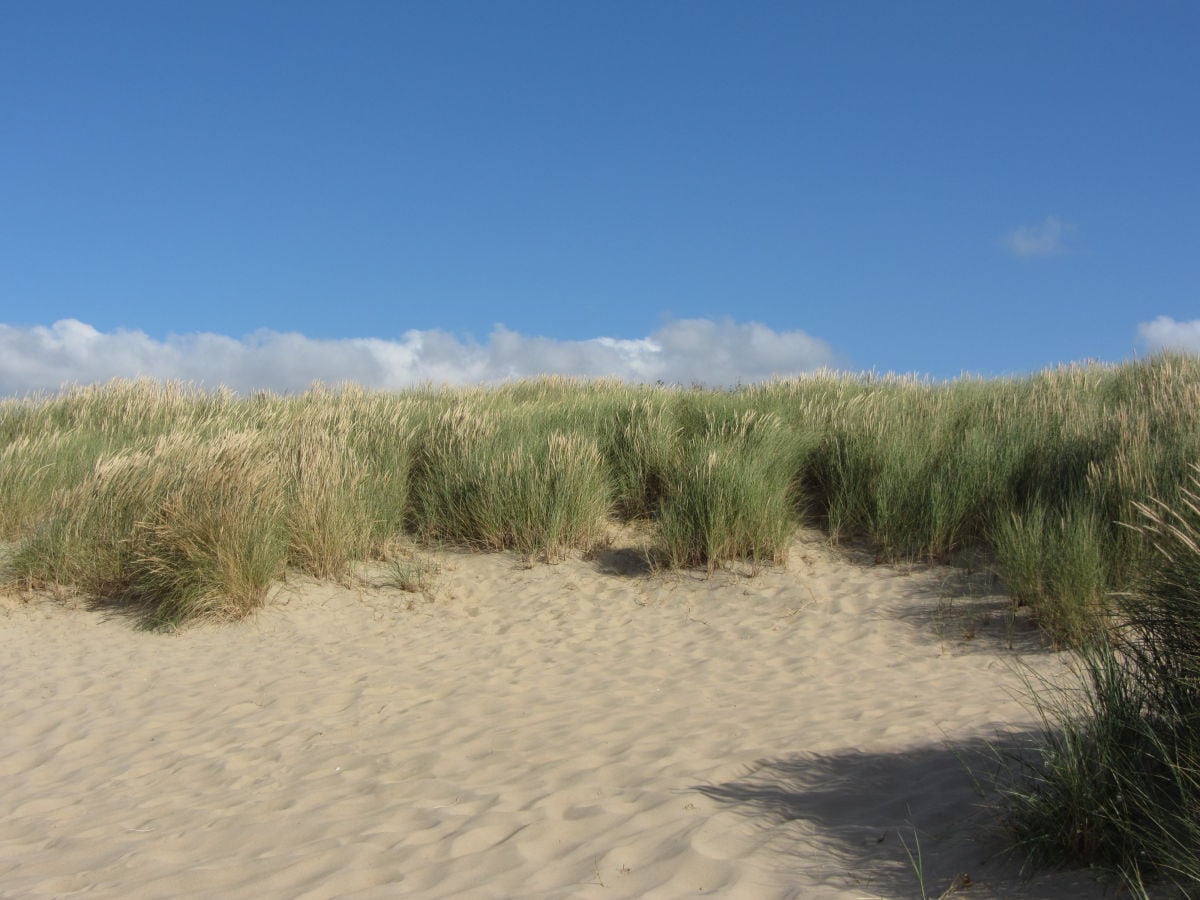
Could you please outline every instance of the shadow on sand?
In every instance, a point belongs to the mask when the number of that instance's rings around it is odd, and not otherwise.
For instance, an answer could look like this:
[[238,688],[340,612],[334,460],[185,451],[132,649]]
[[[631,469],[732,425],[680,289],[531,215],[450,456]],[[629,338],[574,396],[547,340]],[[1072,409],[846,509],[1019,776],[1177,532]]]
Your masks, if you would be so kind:
[[[852,750],[830,754],[806,754],[760,760],[739,780],[696,786],[694,790],[754,820],[762,829],[780,830],[779,841],[772,840],[772,848],[786,854],[789,832],[795,842],[795,862],[807,868],[815,863],[830,869],[830,882],[843,881],[845,890],[867,897],[899,898],[923,896],[915,862],[918,841],[925,896],[1094,898],[1104,896],[1104,889],[1085,872],[1041,873],[1032,878],[1023,877],[1021,857],[1007,853],[1009,842],[1003,827],[999,786],[1011,782],[1011,763],[1028,756],[1039,735],[1033,730],[891,753],[869,753]],[[801,829],[788,830],[789,823],[803,824],[804,841],[800,842]]]
[[650,555],[644,550],[634,547],[609,547],[595,552],[595,562],[597,571],[605,575],[632,578],[646,577],[654,571]]

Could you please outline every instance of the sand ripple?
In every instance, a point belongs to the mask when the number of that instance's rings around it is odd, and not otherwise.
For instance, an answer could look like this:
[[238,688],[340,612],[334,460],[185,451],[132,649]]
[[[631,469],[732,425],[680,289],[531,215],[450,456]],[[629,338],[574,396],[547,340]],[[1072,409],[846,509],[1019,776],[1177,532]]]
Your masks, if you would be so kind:
[[952,571],[872,566],[831,551],[810,534],[796,543],[790,567],[755,576],[621,573],[622,554],[527,569],[511,556],[443,555],[445,573],[432,603],[395,591],[302,583],[283,587],[273,606],[248,623],[194,628],[174,636],[141,633],[118,614],[0,599],[6,679],[0,733],[0,788],[8,812],[0,821],[0,896],[439,897],[912,897],[919,893],[900,841],[919,829],[931,892],[936,896],[964,871],[972,877],[971,897],[1099,896],[1086,879],[1065,874],[1022,885],[1012,867],[988,858],[998,845],[958,753],[976,760],[982,739],[1030,728],[1015,661],[1053,675],[1064,661],[1041,648],[1035,632],[996,613],[1004,603]]

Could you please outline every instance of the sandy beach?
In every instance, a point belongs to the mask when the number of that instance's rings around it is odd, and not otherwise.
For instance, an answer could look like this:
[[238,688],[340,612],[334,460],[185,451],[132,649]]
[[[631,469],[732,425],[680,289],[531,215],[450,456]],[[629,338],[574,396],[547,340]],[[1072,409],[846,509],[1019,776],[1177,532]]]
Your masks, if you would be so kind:
[[922,887],[907,854],[919,839],[926,893],[932,897],[1094,897],[1102,891],[1083,874],[1059,873],[1023,881],[1016,861],[994,858],[1004,839],[963,761],[987,772],[986,742],[1004,745],[1035,727],[1018,667],[1054,679],[1067,663],[1028,622],[1006,616],[1007,602],[987,576],[946,568],[876,565],[867,555],[828,546],[817,532],[802,532],[786,566],[756,573],[648,572],[635,550],[618,544],[592,558],[528,567],[515,554],[436,553],[442,571],[429,597],[367,582],[348,586],[294,579],[280,586],[267,608],[240,624],[194,626],[175,634],[145,633],[122,611],[42,598],[0,597],[5,680],[0,737],[0,897],[617,897],[920,898]]

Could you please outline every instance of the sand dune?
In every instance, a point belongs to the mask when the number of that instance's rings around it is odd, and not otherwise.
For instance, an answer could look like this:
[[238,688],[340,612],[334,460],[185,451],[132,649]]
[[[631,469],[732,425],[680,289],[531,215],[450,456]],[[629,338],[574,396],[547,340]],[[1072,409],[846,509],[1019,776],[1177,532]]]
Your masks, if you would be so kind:
[[918,897],[921,889],[901,843],[919,836],[929,894],[936,897],[968,874],[970,897],[1091,897],[1101,891],[1083,875],[1059,874],[1022,883],[1014,864],[990,858],[1002,843],[960,757],[986,767],[985,740],[1008,742],[1033,727],[1015,665],[1055,678],[1066,658],[1045,650],[1029,624],[1009,622],[986,580],[948,569],[874,566],[805,533],[796,541],[788,567],[755,575],[647,574],[629,550],[613,549],[595,558],[527,569],[513,555],[440,554],[443,573],[433,600],[389,588],[292,582],[280,588],[271,606],[249,621],[164,635],[141,632],[120,611],[67,608],[50,600],[0,599],[5,681],[0,749],[0,892],[1,896],[448,897]]

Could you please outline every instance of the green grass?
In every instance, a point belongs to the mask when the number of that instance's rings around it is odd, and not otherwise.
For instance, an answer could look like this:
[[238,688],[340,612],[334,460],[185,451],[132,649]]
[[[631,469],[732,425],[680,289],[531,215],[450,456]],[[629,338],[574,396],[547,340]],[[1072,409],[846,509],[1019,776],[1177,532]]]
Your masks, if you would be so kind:
[[795,474],[794,448],[779,418],[748,411],[731,421],[719,422],[714,416],[706,420],[698,433],[681,442],[664,468],[658,514],[666,558],[672,566],[704,565],[711,571],[724,561],[743,559],[783,563],[796,523],[793,481]]
[[1144,523],[1139,530],[1155,545],[1155,561],[1145,567],[1136,585],[1119,599],[1116,620],[1103,639],[1083,645],[1080,652],[1081,691],[1042,694],[1043,739],[1027,771],[1010,792],[1011,823],[1019,847],[1042,865],[1090,865],[1111,871],[1131,890],[1141,895],[1149,882],[1168,882],[1190,895],[1200,886],[1200,495],[1183,488],[1174,507],[1157,502],[1140,506]]
[[1058,642],[1078,646],[1102,636],[1106,625],[1107,590],[1110,582],[1103,535],[1104,525],[1093,510],[1083,506],[1071,508],[1057,515],[1040,505],[1033,505],[1026,514],[1013,513],[1009,519],[1000,523],[992,535],[995,553],[1006,575],[1009,592],[1017,604],[1032,606],[1040,623]]
[[365,557],[372,551],[373,530],[366,481],[366,466],[344,437],[303,421],[269,437],[273,452],[278,458],[284,502],[283,526],[288,538],[288,563],[299,570],[319,578],[336,579],[346,574],[352,562]]
[[1103,626],[1109,595],[1133,582],[1148,556],[1144,538],[1119,524],[1136,516],[1135,504],[1153,495],[1171,501],[1200,453],[1200,366],[1195,359],[1166,356],[1120,366],[1069,366],[1021,379],[926,382],[910,378],[822,374],[726,391],[547,378],[490,388],[374,392],[352,387],[317,388],[292,398],[262,393],[250,397],[147,382],[120,382],[0,403],[0,540],[22,542],[25,564],[43,553],[42,569],[88,592],[105,583],[103,559],[59,566],[45,539],[63,502],[104,467],[141,452],[170,435],[185,436],[197,453],[235,433],[259,435],[280,473],[278,528],[287,540],[286,565],[326,578],[343,577],[354,559],[383,556],[390,541],[404,534],[551,560],[604,541],[609,520],[645,520],[659,533],[661,557],[674,565],[720,566],[734,560],[781,561],[796,523],[806,520],[826,527],[832,539],[866,539],[884,558],[942,560],[982,548],[994,554],[1017,602],[1031,607],[1056,641],[1075,644]]
[[550,417],[529,406],[507,411],[462,401],[446,410],[419,434],[412,472],[413,522],[420,536],[491,550],[512,549],[529,557],[554,561],[571,548],[588,550],[598,545],[605,536],[611,503],[610,488],[597,442],[586,435],[559,430]]
[[190,435],[169,434],[143,448],[107,457],[77,486],[59,493],[48,514],[18,547],[9,562],[10,577],[30,587],[67,585],[95,599],[131,602],[142,607],[150,625],[173,625],[194,618],[237,618],[262,605],[271,584],[282,572],[288,548],[282,522],[285,505],[278,469],[257,434],[238,432],[207,442]]

